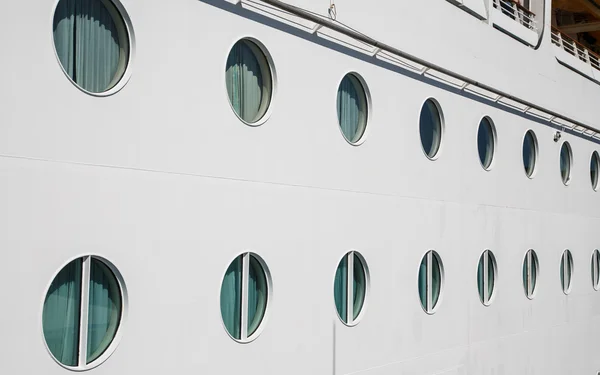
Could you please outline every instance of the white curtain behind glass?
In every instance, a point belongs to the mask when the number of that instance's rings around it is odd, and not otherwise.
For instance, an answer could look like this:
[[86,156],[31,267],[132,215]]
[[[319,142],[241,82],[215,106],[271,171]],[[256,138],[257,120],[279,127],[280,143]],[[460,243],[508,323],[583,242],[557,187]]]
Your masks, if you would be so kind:
[[356,89],[360,88],[358,80],[350,75],[346,75],[340,84],[337,97],[337,112],[339,124],[343,133],[347,140],[353,143],[358,141],[363,134],[366,120],[366,105],[359,95],[364,95]]
[[220,303],[222,318],[226,328],[232,337],[240,340],[241,308],[241,294],[242,256],[240,256],[233,261],[227,270],[221,287]]
[[251,256],[250,255],[249,266],[248,295],[248,329],[247,336],[251,336],[259,326],[261,322],[265,312],[267,301],[267,284],[264,272],[258,260]]
[[260,64],[254,52],[258,52],[258,47],[252,48],[249,41],[242,40],[236,43],[232,49],[227,60],[226,77],[226,83],[230,101],[233,108],[238,115],[245,121],[250,123],[258,121],[262,115],[263,99],[263,88],[263,78]]
[[347,276],[348,278],[347,269],[347,256],[344,257],[338,266],[335,276],[334,285],[334,298],[337,310],[340,317],[344,322],[347,322]]
[[365,270],[360,260],[356,255],[352,254],[351,256],[354,256],[353,269],[353,319],[357,318],[361,311],[363,306],[366,292],[366,285]]
[[432,294],[432,303],[431,310],[436,306],[439,299],[440,294],[441,290],[441,265],[439,261],[438,262],[438,257],[434,254],[432,254]]
[[117,28],[109,11],[100,0],[61,0],[57,6],[54,18],[54,40],[57,53],[60,61],[67,74],[82,88],[91,92],[101,92],[109,89],[118,71],[121,52]]
[[99,357],[108,347],[112,341],[116,333],[120,319],[121,309],[121,298],[118,283],[114,276],[107,266],[97,260],[92,259],[89,292],[88,325],[87,362],[89,363]]
[[81,292],[81,260],[75,260],[68,265],[56,276],[51,285],[44,303],[43,314],[43,327],[45,339],[49,349],[56,359],[63,364],[69,366],[78,366],[78,349],[79,323]]
[[418,279],[418,285],[419,295],[421,302],[422,306],[427,310],[427,263],[426,265],[427,259],[427,254],[422,260],[419,270]]

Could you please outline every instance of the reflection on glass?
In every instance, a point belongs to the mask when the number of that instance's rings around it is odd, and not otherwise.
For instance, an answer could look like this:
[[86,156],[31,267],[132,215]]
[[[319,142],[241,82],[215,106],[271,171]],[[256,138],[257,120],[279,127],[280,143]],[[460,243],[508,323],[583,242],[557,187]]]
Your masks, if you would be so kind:
[[566,184],[570,181],[571,165],[572,161],[571,160],[571,151],[570,146],[568,142],[564,142],[561,148],[560,155],[560,167],[561,177],[564,184]]
[[265,314],[267,303],[267,282],[265,272],[259,261],[254,256],[250,255],[249,264],[248,287],[248,329],[247,336],[251,336],[258,328]]
[[532,176],[535,169],[537,154],[537,141],[533,132],[530,129],[526,134],[523,143],[523,148],[522,152],[524,168],[527,176],[530,177]]
[[260,120],[265,114],[270,104],[272,89],[272,81],[271,74],[266,57],[260,48],[250,40],[242,39],[235,44],[229,54],[226,65],[226,85],[230,102],[235,112],[240,118],[248,123],[254,123]]
[[597,190],[598,186],[599,178],[600,162],[600,158],[598,154],[598,152],[594,151],[591,158],[590,165],[590,171],[591,183],[594,190]]
[[365,132],[367,120],[367,100],[365,90],[359,79],[353,74],[347,74],[340,83],[337,95],[337,112],[339,125],[345,138],[351,143],[356,143],[361,139]]
[[98,358],[109,346],[115,336],[120,321],[122,301],[120,291],[117,280],[114,275],[106,265],[96,259],[92,259],[91,268],[91,273],[89,289],[88,326],[87,361],[89,363]]
[[478,150],[480,161],[484,169],[488,169],[491,165],[493,159],[495,143],[494,138],[494,132],[493,125],[487,117],[482,119],[479,126],[477,138],[477,142]]
[[433,100],[429,99],[423,105],[420,116],[420,134],[422,146],[424,151],[429,158],[434,158],[437,154],[440,148],[442,132],[442,121],[440,112]]
[[81,277],[82,263],[81,258],[73,261],[63,268],[53,281],[46,296],[43,309],[43,329],[45,340],[50,351],[59,362],[67,366],[78,366],[79,331],[81,300]]

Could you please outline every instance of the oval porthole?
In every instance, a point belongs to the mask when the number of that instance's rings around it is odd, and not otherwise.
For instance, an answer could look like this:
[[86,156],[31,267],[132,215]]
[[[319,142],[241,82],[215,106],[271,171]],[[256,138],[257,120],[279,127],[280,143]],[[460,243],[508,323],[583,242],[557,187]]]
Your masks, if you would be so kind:
[[245,123],[249,125],[260,125],[266,118],[272,100],[274,76],[273,70],[264,48],[253,41],[248,39],[241,39],[231,48],[226,64],[226,86],[230,104],[236,115]]
[[433,160],[437,157],[441,146],[443,129],[443,116],[438,104],[432,99],[427,99],[423,105],[420,114],[419,127],[421,142],[423,150],[428,158]]
[[590,172],[591,184],[594,191],[598,190],[599,181],[600,165],[600,159],[599,155],[597,151],[593,151],[590,162]]
[[600,288],[600,252],[598,249],[594,250],[592,254],[591,265],[591,273],[592,283],[594,290],[598,291]]
[[491,304],[495,295],[495,286],[497,275],[497,266],[494,254],[489,250],[485,250],[481,256],[478,264],[477,273],[477,282],[480,300],[483,305],[488,306]]
[[116,91],[124,84],[123,78],[129,65],[130,55],[130,32],[125,21],[124,9],[111,0],[60,0],[56,7],[53,20],[53,35],[55,51],[59,61],[65,73],[75,85],[87,93],[107,95]]
[[253,253],[244,253],[235,258],[226,271],[221,287],[220,303],[221,313],[225,329],[232,338],[239,342],[249,342],[253,340],[259,335],[264,322],[270,297],[270,282],[268,270],[260,257]]
[[570,183],[571,178],[572,156],[572,151],[570,146],[568,142],[564,142],[561,147],[560,154],[560,168],[561,178],[564,184],[567,185]]
[[340,319],[345,325],[352,326],[358,324],[364,310],[368,287],[368,273],[365,260],[358,252],[352,251],[344,256],[338,265],[335,275],[334,282],[334,299],[337,312]]
[[99,365],[108,358],[117,345],[118,333],[122,325],[124,306],[124,286],[114,267],[104,260],[91,256],[86,256],[72,261],[59,272],[53,280],[45,297],[42,318],[43,331],[46,345],[55,360],[63,366],[73,370],[88,370]]
[[433,314],[437,308],[442,289],[443,279],[443,266],[438,253],[432,250],[427,252],[423,258],[419,268],[418,281],[418,289],[421,305],[425,312],[429,314]]
[[336,105],[338,121],[340,129],[345,139],[351,144],[355,144],[359,143],[365,134],[368,117],[368,103],[366,87],[359,76],[354,73],[348,73],[343,78],[338,88]]
[[569,294],[571,290],[572,276],[574,268],[573,259],[570,250],[565,250],[562,255],[560,265],[560,277],[561,285],[562,289],[565,294]]
[[531,249],[527,251],[523,264],[523,285],[526,297],[532,299],[534,295],[536,287],[539,267],[538,259],[537,255],[535,251]]
[[527,177],[532,178],[534,174],[536,166],[537,157],[538,149],[537,139],[534,132],[528,129],[523,140],[522,154],[524,169]]
[[477,138],[477,145],[480,162],[482,166],[485,170],[489,170],[493,161],[495,149],[495,143],[496,133],[495,128],[492,122],[488,117],[484,117],[480,122],[478,129]]

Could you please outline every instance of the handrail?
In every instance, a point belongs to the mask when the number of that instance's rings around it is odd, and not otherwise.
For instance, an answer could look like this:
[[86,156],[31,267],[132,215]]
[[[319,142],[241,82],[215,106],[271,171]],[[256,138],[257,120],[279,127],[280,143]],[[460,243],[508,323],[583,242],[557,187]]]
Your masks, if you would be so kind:
[[494,8],[498,9],[501,12],[508,17],[513,19],[514,21],[531,30],[537,31],[537,22],[535,18],[535,14],[524,7],[517,2],[513,0],[493,0],[492,3]]
[[584,45],[571,37],[567,34],[566,34],[555,26],[552,26],[551,28],[553,32],[559,33],[560,34],[562,39],[567,39],[582,48],[588,50],[588,53],[591,54],[600,59],[600,54],[597,53],[593,51],[589,50],[589,48]]
[[552,43],[563,49],[563,50],[589,65],[597,70],[600,70],[600,55],[592,51],[587,47],[577,41],[566,34],[556,27],[552,26],[551,30],[552,32]]
[[320,27],[324,27],[361,42],[374,47],[373,57],[377,55],[378,51],[384,51],[401,58],[406,59],[423,66],[429,70],[433,70],[465,83],[462,87],[464,89],[469,85],[473,86],[496,95],[495,102],[504,98],[519,103],[525,107],[525,113],[533,109],[549,116],[549,122],[555,122],[557,118],[572,124],[576,127],[583,128],[582,134],[600,139],[600,130],[595,127],[531,102],[470,78],[400,50],[347,27],[333,20],[329,20],[300,8],[283,2],[279,0],[255,0],[274,7],[303,19],[314,23]]
[[514,0],[506,0],[513,3],[514,3],[517,7],[526,12],[534,16],[536,16],[535,13],[530,10],[522,5],[518,2]]

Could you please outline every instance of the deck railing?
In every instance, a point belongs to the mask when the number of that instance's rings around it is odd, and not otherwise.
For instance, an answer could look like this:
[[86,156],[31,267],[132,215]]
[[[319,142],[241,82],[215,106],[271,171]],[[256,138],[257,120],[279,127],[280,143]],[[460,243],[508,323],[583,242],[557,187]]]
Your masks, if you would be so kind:
[[519,23],[529,29],[535,31],[537,30],[537,23],[535,18],[535,14],[529,10],[518,3],[512,0],[493,0],[493,7],[501,11],[503,14]]
[[600,70],[600,56],[597,54],[591,51],[586,47],[554,27],[552,27],[552,43],[559,47],[576,58],[598,70]]

